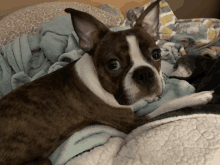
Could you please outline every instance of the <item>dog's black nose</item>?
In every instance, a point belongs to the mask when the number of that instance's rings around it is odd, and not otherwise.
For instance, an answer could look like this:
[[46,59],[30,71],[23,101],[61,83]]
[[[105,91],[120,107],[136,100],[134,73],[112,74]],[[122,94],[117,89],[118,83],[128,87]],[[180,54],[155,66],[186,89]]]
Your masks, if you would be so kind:
[[133,73],[132,77],[135,81],[136,82],[139,84],[148,84],[153,82],[154,78],[154,73],[152,69],[148,67],[140,67],[136,69]]

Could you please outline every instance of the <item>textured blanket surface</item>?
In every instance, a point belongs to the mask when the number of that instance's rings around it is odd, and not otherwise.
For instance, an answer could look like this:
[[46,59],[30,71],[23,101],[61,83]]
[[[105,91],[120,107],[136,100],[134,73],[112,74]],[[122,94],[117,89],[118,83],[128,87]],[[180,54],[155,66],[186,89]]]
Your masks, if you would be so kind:
[[127,136],[125,140],[125,144],[119,152],[114,164],[124,164],[120,162],[124,162],[126,164],[170,164],[168,165],[177,164],[190,164],[197,165],[210,164],[214,165],[219,163],[220,159],[219,150],[220,152],[220,133],[219,128],[220,124],[220,120],[219,116],[213,115],[192,115],[190,116],[171,118],[153,122],[140,127]]
[[[120,165],[124,164],[129,165],[150,165],[155,164],[162,165],[166,164],[173,165],[218,165],[220,160],[220,116],[218,115],[197,114],[195,115],[185,116],[170,118],[152,122],[144,125],[134,130],[127,136],[120,132],[109,127],[103,126],[92,126],[91,128],[87,128],[74,135],[53,153],[50,158],[55,165],[67,164],[68,165]],[[91,136],[90,138],[86,138],[86,136]]]
[[[82,154],[74,156],[72,159],[62,157],[62,161],[69,165],[141,165],[182,165],[218,165],[220,161],[220,116],[216,115],[212,115],[196,114],[198,115],[184,116],[166,119],[146,124],[134,130],[124,139],[121,137],[111,137],[103,144],[93,149],[86,151]],[[74,153],[81,148],[72,148]],[[61,164],[57,162],[56,165]]]

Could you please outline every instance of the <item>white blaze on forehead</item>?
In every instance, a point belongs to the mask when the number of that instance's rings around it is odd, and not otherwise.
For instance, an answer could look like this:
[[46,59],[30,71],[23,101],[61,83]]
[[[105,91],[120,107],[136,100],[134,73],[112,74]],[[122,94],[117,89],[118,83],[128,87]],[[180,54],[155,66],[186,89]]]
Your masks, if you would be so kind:
[[[131,100],[131,104],[133,101],[137,101],[135,99],[139,94],[140,90],[132,78],[133,73],[135,69],[142,66],[146,66],[152,69],[152,70],[155,74],[157,82],[160,85],[158,86],[162,86],[161,78],[160,77],[156,68],[149,63],[147,61],[143,55],[141,51],[137,40],[135,36],[133,35],[125,36],[128,43],[129,48],[129,52],[131,61],[133,64],[127,75],[125,77],[123,84],[124,89],[129,100]],[[147,98],[149,102],[154,96],[150,96],[148,97],[153,97],[151,98]]]
[[134,71],[134,68],[142,66],[147,66],[152,69],[152,70],[157,72],[155,68],[149,63],[147,61],[143,55],[141,51],[137,40],[135,36],[131,35],[130,36],[126,36],[126,37],[128,44],[129,48],[129,52],[131,60],[133,63],[133,65],[131,69],[133,68]]
[[137,40],[136,41],[136,37],[132,35],[133,36],[126,36],[127,42],[128,42],[130,57],[131,57],[131,61],[134,63],[133,66],[133,67],[143,65],[143,64],[145,65],[146,64],[146,60],[144,58],[142,54]]

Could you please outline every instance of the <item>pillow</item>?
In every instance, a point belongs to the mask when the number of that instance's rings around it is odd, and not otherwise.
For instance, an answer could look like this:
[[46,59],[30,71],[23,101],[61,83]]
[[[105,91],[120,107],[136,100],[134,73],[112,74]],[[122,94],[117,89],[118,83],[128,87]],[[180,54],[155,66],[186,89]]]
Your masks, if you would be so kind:
[[110,13],[92,6],[86,4],[75,2],[52,2],[48,3],[44,3],[36,5],[21,9],[5,17],[1,20],[0,21],[0,49],[5,45],[10,43],[15,39],[18,37],[22,36],[24,34],[28,34],[37,35],[38,33],[38,29],[42,23],[49,21],[58,16],[61,15],[68,14],[64,12],[65,7],[66,8],[72,8],[89,13],[95,17],[107,26],[110,27],[117,26],[117,19],[114,15]]

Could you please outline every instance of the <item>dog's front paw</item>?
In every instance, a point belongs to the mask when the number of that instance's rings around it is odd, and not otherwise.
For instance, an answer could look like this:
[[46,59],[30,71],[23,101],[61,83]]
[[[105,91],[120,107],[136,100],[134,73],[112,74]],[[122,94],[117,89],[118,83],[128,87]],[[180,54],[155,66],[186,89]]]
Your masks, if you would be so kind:
[[203,105],[208,103],[213,97],[213,95],[214,91],[204,91],[202,92],[196,93],[186,96],[183,97],[184,100],[181,100],[184,102],[185,100],[185,105],[187,105],[187,107],[190,106]]
[[184,96],[173,100],[169,102],[164,104],[160,107],[156,109],[156,110],[149,114],[148,115],[149,118],[152,118],[162,114],[165,113],[169,112],[182,108],[194,106],[207,104],[213,97],[213,95],[214,91],[203,91],[205,92],[193,93],[194,94]]

